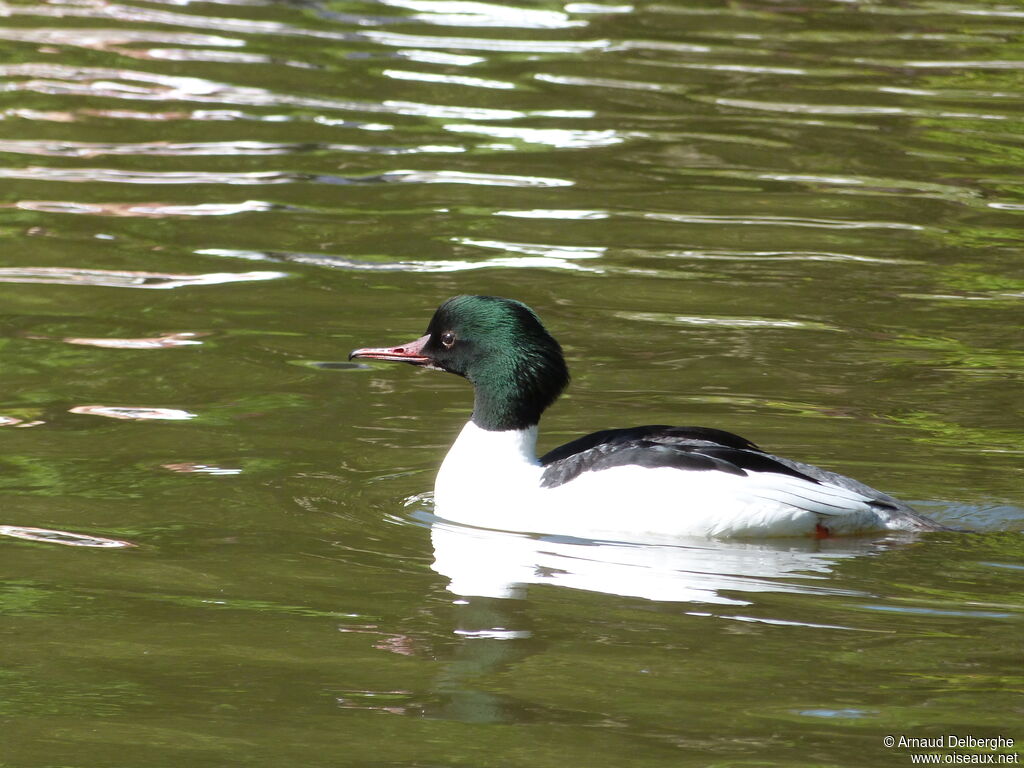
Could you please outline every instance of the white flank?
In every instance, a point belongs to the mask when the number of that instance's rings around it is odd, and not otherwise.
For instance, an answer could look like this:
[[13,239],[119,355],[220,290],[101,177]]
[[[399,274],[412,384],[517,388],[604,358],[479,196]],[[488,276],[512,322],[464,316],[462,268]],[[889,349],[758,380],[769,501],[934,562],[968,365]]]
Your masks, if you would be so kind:
[[886,530],[888,519],[869,505],[867,497],[844,488],[806,481],[789,475],[756,471],[744,476],[715,471],[629,465],[588,472],[556,488],[541,488],[543,469],[535,456],[536,428],[498,432],[487,431],[469,421],[463,429],[441,466],[435,486],[436,514],[455,522],[496,530],[643,543],[671,543],[687,537],[777,537],[813,535],[819,522],[834,535]]

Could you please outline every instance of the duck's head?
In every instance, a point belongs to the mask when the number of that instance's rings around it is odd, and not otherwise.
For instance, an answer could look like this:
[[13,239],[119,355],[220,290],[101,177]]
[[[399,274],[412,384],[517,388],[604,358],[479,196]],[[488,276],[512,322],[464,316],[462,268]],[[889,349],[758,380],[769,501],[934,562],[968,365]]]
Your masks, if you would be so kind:
[[356,349],[348,357],[400,362],[451,372],[467,378],[475,387],[473,421],[480,427],[490,430],[522,429],[537,424],[541,414],[568,385],[569,375],[559,344],[546,330],[534,312],[521,302],[492,296],[458,296],[448,300],[437,309],[424,336],[409,343],[393,347]]

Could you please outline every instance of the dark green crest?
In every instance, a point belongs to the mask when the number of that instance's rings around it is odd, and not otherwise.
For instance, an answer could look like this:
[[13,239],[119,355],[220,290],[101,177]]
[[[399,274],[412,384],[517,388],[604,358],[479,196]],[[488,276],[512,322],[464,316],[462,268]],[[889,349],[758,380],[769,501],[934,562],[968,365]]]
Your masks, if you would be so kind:
[[451,298],[438,308],[427,329],[429,339],[423,348],[434,366],[465,377],[475,386],[473,421],[480,427],[490,430],[520,429],[537,424],[541,414],[561,393],[568,384],[569,376],[560,345],[546,330],[530,308],[518,301],[498,297],[465,295]]

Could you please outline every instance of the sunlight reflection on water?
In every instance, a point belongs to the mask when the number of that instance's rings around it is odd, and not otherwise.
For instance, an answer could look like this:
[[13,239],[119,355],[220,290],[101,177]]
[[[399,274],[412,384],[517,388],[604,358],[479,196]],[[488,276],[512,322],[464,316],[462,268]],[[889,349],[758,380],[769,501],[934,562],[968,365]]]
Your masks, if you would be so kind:
[[106,548],[127,548],[137,546],[131,542],[125,540],[113,539],[81,534],[58,530],[20,526],[0,525],[0,535],[36,542],[77,547]]
[[[409,521],[430,527],[434,556],[433,569],[448,580],[448,590],[458,596],[522,598],[528,585],[546,584],[615,595],[639,597],[657,601],[690,602],[729,605],[750,605],[742,593],[774,592],[852,596],[858,593],[827,586],[827,576],[838,561],[873,554],[914,542],[915,536],[901,535],[850,538],[823,543],[816,540],[775,540],[754,542],[701,539],[678,545],[645,545],[539,536],[470,527],[438,519],[422,505],[430,505],[430,493],[407,498],[405,506],[413,508]],[[741,621],[755,618],[731,617]]]
[[196,274],[175,274],[139,271],[125,271],[48,267],[26,268],[0,267],[0,282],[11,283],[34,283],[151,289],[161,290],[200,285],[216,285],[228,283],[276,279],[287,276],[286,273],[276,272],[220,273]]
[[77,414],[101,416],[114,419],[138,421],[157,420],[184,421],[196,418],[197,414],[178,409],[117,406],[89,405],[70,408],[69,412]]

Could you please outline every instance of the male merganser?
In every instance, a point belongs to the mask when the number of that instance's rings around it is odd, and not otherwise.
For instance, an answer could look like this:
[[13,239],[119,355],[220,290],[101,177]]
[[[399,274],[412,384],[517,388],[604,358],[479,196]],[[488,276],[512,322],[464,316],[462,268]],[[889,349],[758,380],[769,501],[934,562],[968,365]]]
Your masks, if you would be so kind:
[[401,362],[462,375],[474,385],[475,399],[472,415],[443,461],[435,483],[436,513],[446,519],[483,528],[620,541],[667,543],[682,537],[725,537],[830,536],[889,530],[918,531],[944,530],[942,526],[916,513],[910,506],[857,481],[814,466],[771,455],[744,438],[719,429],[654,425],[594,432],[537,457],[535,451],[539,417],[566,387],[570,378],[561,348],[530,308],[518,301],[497,297],[468,295],[451,298],[437,309],[424,336],[401,346],[356,349],[348,357]]

